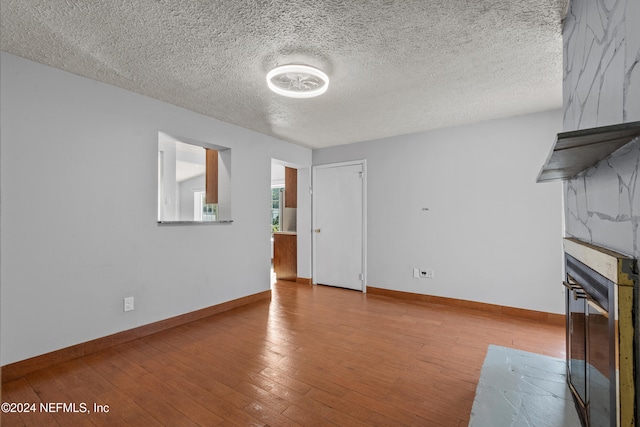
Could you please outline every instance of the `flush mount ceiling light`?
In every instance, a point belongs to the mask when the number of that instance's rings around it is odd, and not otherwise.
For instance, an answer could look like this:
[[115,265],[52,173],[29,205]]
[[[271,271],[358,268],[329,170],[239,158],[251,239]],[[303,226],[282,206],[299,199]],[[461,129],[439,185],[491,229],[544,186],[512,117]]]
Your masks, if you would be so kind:
[[290,64],[276,67],[269,72],[266,78],[268,86],[273,92],[284,96],[296,98],[308,98],[318,96],[326,92],[329,84],[329,78],[325,73],[318,69],[310,66]]

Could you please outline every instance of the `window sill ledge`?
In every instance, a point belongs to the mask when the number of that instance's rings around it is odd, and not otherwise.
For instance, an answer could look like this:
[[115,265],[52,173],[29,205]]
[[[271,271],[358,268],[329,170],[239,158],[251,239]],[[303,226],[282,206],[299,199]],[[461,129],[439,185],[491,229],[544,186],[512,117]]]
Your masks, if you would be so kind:
[[234,220],[218,220],[216,221],[157,221],[158,225],[199,225],[220,224],[232,224]]

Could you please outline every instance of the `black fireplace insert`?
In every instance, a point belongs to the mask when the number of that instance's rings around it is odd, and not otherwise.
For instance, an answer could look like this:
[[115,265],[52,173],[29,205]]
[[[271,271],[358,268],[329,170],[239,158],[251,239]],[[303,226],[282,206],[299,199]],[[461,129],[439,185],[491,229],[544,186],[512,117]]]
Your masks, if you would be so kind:
[[565,239],[565,265],[566,277],[563,283],[566,288],[567,358],[567,379],[582,422],[584,427],[635,426],[634,348],[633,317],[633,297],[637,284],[634,261],[632,271],[625,267],[617,260],[628,258],[616,253],[571,239]]

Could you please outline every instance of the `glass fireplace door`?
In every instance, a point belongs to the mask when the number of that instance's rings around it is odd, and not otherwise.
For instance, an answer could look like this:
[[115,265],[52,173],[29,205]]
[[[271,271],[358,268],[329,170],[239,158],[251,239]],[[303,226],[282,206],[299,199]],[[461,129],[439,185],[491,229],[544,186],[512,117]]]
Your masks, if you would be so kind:
[[577,394],[582,411],[581,417],[586,418],[587,388],[587,354],[586,350],[587,330],[587,321],[586,296],[584,291],[569,275],[568,280],[565,284],[567,288],[566,293],[567,331],[568,355],[569,360],[568,365],[570,384],[575,394]]
[[588,358],[589,403],[588,408],[590,427],[607,427],[615,424],[615,418],[611,418],[611,375],[610,371],[612,362],[609,328],[609,316],[607,311],[594,301],[588,301],[588,331],[589,335]]

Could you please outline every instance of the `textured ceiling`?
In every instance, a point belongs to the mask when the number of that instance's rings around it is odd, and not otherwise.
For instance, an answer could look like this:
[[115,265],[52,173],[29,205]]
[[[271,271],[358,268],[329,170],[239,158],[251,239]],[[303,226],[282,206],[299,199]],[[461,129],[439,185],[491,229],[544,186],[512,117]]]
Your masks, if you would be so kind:
[[[557,108],[562,104],[562,49],[561,26],[566,0],[287,0],[237,0],[233,1],[179,0],[78,1],[68,0],[0,0],[0,50],[181,106],[193,111],[304,146],[318,148]],[[322,69],[332,79],[327,94],[311,99],[288,99],[268,91],[264,75],[276,65],[302,62]]]

